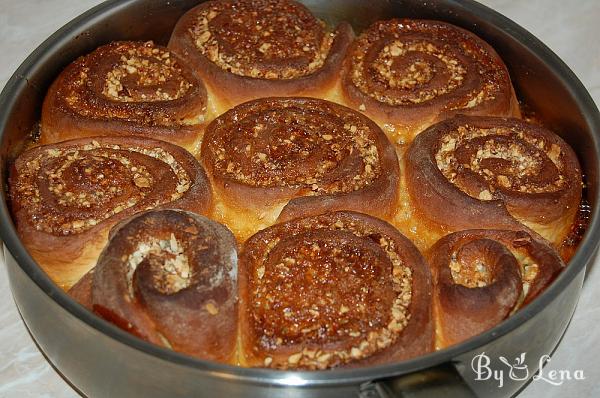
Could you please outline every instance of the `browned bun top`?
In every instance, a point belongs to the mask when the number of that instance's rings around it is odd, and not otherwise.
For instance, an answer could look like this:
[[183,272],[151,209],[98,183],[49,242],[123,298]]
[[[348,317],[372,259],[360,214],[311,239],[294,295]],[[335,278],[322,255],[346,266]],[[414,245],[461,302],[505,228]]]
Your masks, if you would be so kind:
[[[232,361],[236,345],[237,317],[237,256],[235,239],[227,228],[206,218],[190,212],[171,210],[157,210],[139,214],[128,220],[111,232],[111,238],[99,258],[96,266],[90,276],[89,298],[83,298],[83,303],[89,302],[95,312],[120,327],[146,340],[175,350],[206,359]],[[81,300],[81,289],[74,289],[74,295]]]
[[366,113],[386,122],[418,127],[423,124],[430,124],[456,113],[483,114],[511,116],[516,105],[508,71],[496,52],[485,42],[473,34],[456,26],[438,21],[401,19],[392,19],[375,23],[358,37],[347,54],[343,88],[348,100],[355,106],[363,107]]
[[442,238],[430,249],[428,257],[432,272],[435,292],[434,300],[437,325],[438,347],[442,347],[457,343],[486,330],[501,322],[514,312],[530,302],[542,292],[554,279],[565,265],[557,252],[545,242],[523,231],[487,230],[467,230],[450,234]]
[[208,85],[211,98],[218,108],[224,110],[243,102],[260,97],[297,95],[308,96],[326,96],[339,80],[343,58],[353,38],[353,32],[349,23],[342,23],[333,30],[315,16],[302,4],[289,0],[243,0],[239,1],[219,0],[205,2],[187,12],[178,22],[169,41],[169,47],[187,59]]
[[[379,127],[360,113],[328,101],[308,98],[266,98],[245,103],[234,108],[211,123],[207,129],[201,152],[202,161],[211,177],[221,185],[231,195],[250,206],[303,197],[303,201],[293,201],[283,210],[282,217],[289,218],[305,215],[317,209],[321,212],[327,207],[359,209],[380,214],[390,213],[393,207],[398,183],[398,162],[393,148]],[[380,207],[369,209],[369,199],[383,202]]]
[[[166,206],[203,213],[209,212],[212,207],[212,190],[203,168],[191,154],[178,146],[161,141],[138,137],[93,137],[66,141],[56,144],[36,147],[21,154],[16,160],[10,176],[11,208],[20,237],[44,270],[59,284],[70,286],[89,270],[105,241],[108,229],[125,218],[144,210]],[[78,260],[81,256],[90,257],[86,259]]]
[[312,217],[297,219],[262,230],[245,242],[240,259],[240,289],[242,329],[242,346],[249,365],[289,369],[299,368],[320,369],[344,365],[359,361],[383,362],[403,359],[428,352],[432,345],[432,330],[430,320],[430,277],[428,269],[415,246],[388,223],[363,214],[350,212],[334,212]]
[[189,129],[203,122],[206,105],[206,90],[201,80],[180,58],[165,47],[150,42],[119,41],[102,46],[72,63],[59,76],[50,89],[44,105],[42,117],[42,141],[55,142],[71,129],[78,130],[66,138],[73,138],[78,134],[89,135],[88,130],[105,135],[135,134],[167,138],[175,142],[185,139],[179,129]]
[[240,76],[268,79],[292,79],[306,76],[322,68],[331,49],[334,37],[327,31],[324,23],[313,16],[307,8],[298,2],[287,0],[256,0],[224,1],[207,1],[195,10],[196,21],[190,33],[199,52],[220,68]]
[[184,150],[169,143],[137,137],[119,138],[97,137],[67,141],[57,144],[37,147],[22,154],[15,162],[15,171],[11,179],[13,211],[26,214],[26,218],[21,220],[48,234],[56,236],[67,236],[84,232],[106,221],[114,225],[115,219],[147,209],[189,200],[187,196],[192,195],[198,211],[210,209],[211,190],[202,168],[192,156]]
[[443,224],[454,230],[458,229],[482,227],[523,229],[517,221],[525,223],[535,230],[556,222],[555,228],[569,228],[573,221],[581,198],[581,170],[576,156],[570,146],[557,135],[542,127],[517,119],[457,116],[434,125],[416,137],[407,152],[406,160],[408,188],[415,204],[426,217],[433,221]]

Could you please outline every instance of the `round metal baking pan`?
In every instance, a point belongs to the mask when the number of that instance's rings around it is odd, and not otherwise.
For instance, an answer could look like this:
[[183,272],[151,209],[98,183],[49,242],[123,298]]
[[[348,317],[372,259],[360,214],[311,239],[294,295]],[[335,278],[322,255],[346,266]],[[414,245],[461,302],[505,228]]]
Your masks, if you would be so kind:
[[481,36],[497,50],[509,68],[517,93],[548,126],[560,134],[577,152],[588,181],[588,198],[592,207],[591,223],[576,254],[565,271],[538,299],[496,327],[459,345],[404,362],[349,370],[297,372],[239,368],[200,360],[149,344],[96,317],[71,299],[48,279],[25,250],[17,235],[9,213],[6,193],[7,169],[36,126],[45,92],[61,69],[76,58],[107,42],[126,39],[153,40],[165,44],[177,19],[199,1],[113,0],[99,5],[71,22],[54,34],[29,56],[11,78],[0,96],[0,171],[4,185],[0,204],[1,234],[6,246],[6,261],[13,296],[25,323],[48,360],[83,394],[94,397],[133,396],[147,397],[222,396],[304,397],[317,395],[334,397],[425,396],[437,393],[453,396],[475,395],[489,397],[514,395],[527,380],[507,380],[501,389],[495,380],[477,380],[470,363],[476,355],[484,352],[491,358],[490,369],[501,369],[504,365],[496,359],[500,356],[514,358],[526,351],[526,365],[533,371],[541,355],[553,352],[567,326],[578,299],[585,271],[600,241],[600,228],[597,216],[600,148],[600,115],[587,91],[563,62],[531,34],[503,16],[473,1],[310,0],[304,1],[318,16],[332,23],[347,19],[359,31],[374,21],[398,16],[444,20],[463,27]]

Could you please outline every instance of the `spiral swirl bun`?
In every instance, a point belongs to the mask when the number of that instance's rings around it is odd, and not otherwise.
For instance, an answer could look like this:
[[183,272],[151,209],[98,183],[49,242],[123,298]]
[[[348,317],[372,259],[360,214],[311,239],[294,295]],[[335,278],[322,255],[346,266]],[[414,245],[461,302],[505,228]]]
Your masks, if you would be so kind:
[[207,100],[205,87],[200,79],[181,59],[166,48],[150,42],[114,42],[98,48],[91,53],[78,59],[67,67],[54,82],[49,90],[43,105],[41,143],[53,143],[72,138],[101,135],[108,136],[138,135],[166,140],[194,150],[205,125]]
[[433,339],[430,311],[430,272],[413,244],[389,224],[364,214],[349,212],[334,212],[312,217],[297,219],[262,230],[245,243],[240,258],[240,299],[242,348],[247,365],[286,369],[321,369],[339,366],[350,366],[354,363],[378,363],[404,359],[425,353],[432,349]]
[[313,16],[309,10],[301,4],[291,0],[244,0],[238,1],[220,0],[205,2],[190,11],[180,19],[173,33],[169,46],[192,62],[215,94],[227,107],[252,99],[265,96],[308,95],[327,92],[337,79],[343,56],[352,38],[352,30],[348,24],[342,23],[335,32],[329,31],[324,23]]
[[148,341],[177,351],[207,359],[230,363],[235,355],[237,328],[237,255],[235,238],[227,228],[206,218],[190,212],[171,210],[152,210],[134,216],[113,229],[110,239],[99,258],[96,267],[71,289],[69,293],[102,317],[129,332]]
[[[282,208],[279,221],[332,210],[350,209],[384,217],[394,212],[398,182],[398,161],[394,150],[383,132],[369,119],[350,109],[327,101],[307,98],[267,98],[249,102],[238,106],[215,120],[207,129],[201,152],[202,161],[225,205],[233,209],[249,209],[262,220],[272,222]],[[231,216],[233,224],[240,217]]]
[[356,40],[347,55],[343,80],[343,93],[346,101],[352,106],[360,109],[386,127],[395,140],[409,140],[429,125],[458,113],[477,115],[518,116],[519,112],[508,72],[501,59],[489,45],[473,34],[458,27],[438,21],[395,19],[376,22]]
[[[314,72],[323,66],[333,43],[333,36],[326,32],[323,25],[306,8],[295,2],[277,0],[271,1],[220,2],[211,6],[205,6],[197,15],[198,20],[192,33],[198,50],[216,65],[237,75],[269,79],[290,79],[305,76]],[[258,55],[255,49],[258,44]]]
[[10,178],[12,209],[20,236],[35,258],[49,275],[61,285],[69,286],[86,272],[104,244],[108,230],[118,222],[140,211],[165,206],[205,213],[212,208],[212,194],[205,172],[193,156],[180,147],[164,142],[138,137],[119,138],[111,137],[91,137],[38,147],[25,152],[17,158]]
[[434,285],[434,312],[436,320],[437,346],[441,348],[460,342],[491,328],[534,299],[549,285],[565,265],[555,250],[545,243],[522,231],[488,230],[468,230],[450,234],[441,239],[431,248],[428,258],[432,270]]
[[547,129],[516,119],[459,116],[434,125],[419,135],[408,149],[406,159],[407,186],[414,205],[425,218],[450,230],[481,228],[522,229],[528,227],[557,245],[567,236],[575,219],[582,194],[581,171],[577,158],[572,149],[559,137]]

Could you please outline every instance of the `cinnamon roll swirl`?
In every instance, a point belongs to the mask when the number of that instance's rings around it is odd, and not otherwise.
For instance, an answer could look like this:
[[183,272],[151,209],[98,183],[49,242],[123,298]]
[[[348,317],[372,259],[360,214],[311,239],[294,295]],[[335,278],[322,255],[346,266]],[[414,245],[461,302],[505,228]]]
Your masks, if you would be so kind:
[[556,251],[544,242],[523,231],[489,230],[468,230],[450,234],[441,239],[431,248],[428,258],[432,271],[434,286],[434,311],[436,322],[437,346],[441,348],[458,343],[493,327],[530,302],[548,286],[565,265]]
[[137,215],[115,228],[93,271],[71,289],[70,294],[99,315],[123,329],[147,341],[184,353],[206,359],[234,363],[237,341],[237,252],[235,239],[227,228],[202,216],[189,212],[173,210],[154,210]]
[[348,108],[327,101],[307,98],[267,98],[243,103],[213,121],[207,128],[201,151],[201,158],[218,197],[217,217],[233,229],[237,236],[246,237],[273,222],[336,210],[354,210],[385,218],[394,213],[398,184],[398,161],[394,148],[379,127],[365,116]]
[[440,226],[444,231],[453,231],[475,228],[520,230],[528,227],[557,246],[569,234],[578,210],[582,193],[582,179],[580,166],[573,149],[557,135],[545,128],[516,119],[459,116],[436,124],[417,136],[407,151],[405,160],[407,188],[418,215],[432,227]]
[[239,263],[240,309],[240,333],[243,359],[248,366],[284,369],[322,369],[340,366],[351,366],[400,360],[424,354],[433,349],[433,330],[431,316],[431,285],[429,269],[415,246],[388,223],[364,214],[349,212],[333,212],[317,216],[296,219],[270,227],[257,233],[244,244]]
[[353,37],[353,33],[349,24],[343,22],[335,30],[331,30],[300,3],[289,0],[219,0],[204,2],[187,13],[178,21],[168,46],[189,61],[205,81],[211,94],[211,101],[220,103],[223,111],[235,105],[253,99],[270,96],[303,96],[326,97],[329,91],[337,84],[344,55]]
[[163,140],[180,145],[193,152],[199,143],[208,118],[206,90],[202,81],[181,59],[166,48],[150,42],[139,42],[123,41],[101,46],[91,53],[80,58],[68,66],[51,85],[43,105],[41,123],[41,143],[46,144],[87,136],[125,136],[136,135]]
[[519,116],[519,109],[507,68],[492,47],[473,34],[456,26],[438,21],[401,19],[394,19],[375,23],[358,37],[347,53],[342,82],[342,102],[362,111],[381,125],[393,141],[408,142],[429,125],[457,114],[505,116]]
[[208,213],[212,207],[212,191],[203,169],[193,156],[182,148],[165,142],[139,137],[118,138],[114,137],[94,137],[67,141],[57,144],[36,147],[25,152],[17,158],[12,168],[9,181],[12,212],[19,236],[33,257],[55,282],[63,288],[68,288],[92,267],[105,243],[109,229],[118,222],[134,214],[147,209],[166,207],[193,211],[197,213]]

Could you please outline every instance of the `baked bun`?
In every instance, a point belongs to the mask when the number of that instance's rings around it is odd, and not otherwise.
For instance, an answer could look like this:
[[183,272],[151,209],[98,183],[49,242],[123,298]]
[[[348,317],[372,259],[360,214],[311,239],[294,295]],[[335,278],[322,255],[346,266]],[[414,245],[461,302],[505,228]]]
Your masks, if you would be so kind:
[[235,364],[237,339],[237,252],[235,239],[227,228],[204,217],[190,212],[171,210],[156,210],[138,214],[115,228],[94,269],[71,289],[72,296],[102,317],[129,332],[149,342],[200,358]]
[[379,127],[364,115],[343,106],[323,100],[306,98],[265,98],[241,104],[219,117],[208,126],[201,150],[201,160],[212,182],[217,200],[217,218],[228,225],[241,240],[274,222],[336,210],[354,210],[385,218],[389,217],[395,212],[398,186],[398,161],[393,147]]
[[472,33],[453,25],[439,21],[400,19],[392,19],[375,23],[361,34],[352,45],[346,56],[340,101],[363,112],[382,126],[393,142],[410,142],[414,136],[432,124],[457,114],[501,116],[520,116],[520,111],[506,66],[492,47]]
[[468,230],[450,234],[441,239],[431,248],[428,257],[433,276],[434,286],[434,312],[436,320],[437,347],[441,348],[458,343],[493,327],[530,302],[542,292],[554,279],[565,265],[555,250],[546,243],[523,231],[483,230]]
[[431,228],[442,228],[443,232],[475,228],[520,230],[529,228],[557,246],[569,235],[578,211],[582,193],[582,182],[581,169],[576,156],[571,147],[557,135],[542,127],[517,119],[457,116],[432,126],[417,136],[407,151],[405,164],[407,187],[418,217]]
[[51,86],[46,96],[42,110],[40,143],[45,144],[89,136],[120,136],[125,137],[133,135],[163,140],[183,146],[190,151],[195,152],[200,142],[204,128],[212,113],[207,111],[207,99],[205,87],[200,78],[180,58],[165,47],[149,42],[122,41],[104,45],[68,65]]
[[240,255],[239,272],[240,306],[240,333],[243,365],[284,369],[322,369],[340,366],[359,366],[403,360],[430,352],[433,348],[433,328],[431,316],[431,290],[430,271],[416,247],[388,223],[364,214],[349,212],[335,212],[311,217],[291,220],[260,231],[245,243]]
[[67,141],[61,143],[36,147],[25,152],[16,159],[10,174],[10,187],[11,209],[20,239],[41,268],[62,288],[68,288],[92,268],[106,242],[108,232],[113,225],[137,213],[148,209],[166,207],[193,211],[197,213],[209,213],[212,208],[212,190],[202,167],[193,156],[179,146],[160,141],[139,137],[93,137]]
[[203,78],[209,90],[211,102],[220,104],[221,112],[250,99],[273,96],[309,96],[326,98],[330,90],[337,85],[344,55],[353,37],[352,27],[344,21],[333,32],[327,28],[324,22],[314,17],[304,5],[290,0],[218,0],[204,2],[186,13],[178,22],[170,39],[169,47],[187,60]]

